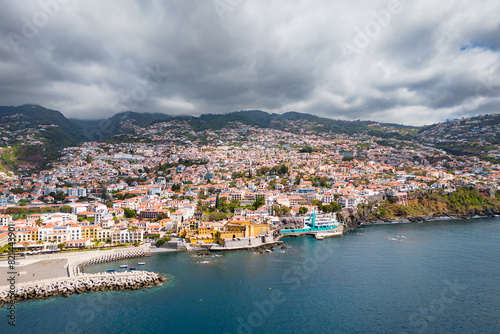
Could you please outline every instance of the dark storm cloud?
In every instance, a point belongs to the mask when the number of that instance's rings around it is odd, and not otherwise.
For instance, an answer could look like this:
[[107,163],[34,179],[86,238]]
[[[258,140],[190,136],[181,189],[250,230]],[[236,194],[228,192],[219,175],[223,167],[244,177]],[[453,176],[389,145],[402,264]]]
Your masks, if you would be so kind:
[[384,1],[332,2],[324,0],[284,2],[276,0],[144,1],[127,0],[118,2],[66,0],[16,1],[0,0],[0,105],[17,105],[29,102],[60,110],[70,118],[100,118],[125,110],[195,115],[208,112],[227,112],[243,109],[260,109],[272,112],[296,111],[343,119],[367,119],[415,124],[427,124],[448,118],[498,111],[500,91],[499,72],[500,33],[499,2],[494,0],[437,3],[430,1]]

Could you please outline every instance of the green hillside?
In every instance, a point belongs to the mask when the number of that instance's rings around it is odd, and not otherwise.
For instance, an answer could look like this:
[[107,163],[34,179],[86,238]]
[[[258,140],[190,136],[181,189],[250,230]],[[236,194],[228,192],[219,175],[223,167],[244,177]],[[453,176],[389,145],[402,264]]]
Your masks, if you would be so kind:
[[159,122],[170,121],[186,122],[194,131],[213,130],[218,130],[228,126],[233,123],[239,123],[250,126],[291,131],[305,130],[298,122],[307,122],[307,130],[322,132],[331,132],[341,134],[357,134],[362,133],[381,136],[386,138],[407,139],[418,132],[418,128],[403,125],[378,123],[373,121],[350,121],[336,120],[304,113],[292,112],[281,114],[269,113],[259,110],[246,110],[222,114],[203,114],[197,117],[193,116],[174,116],[157,113],[138,113],[130,111],[119,113],[105,120],[88,121],[82,120],[73,120],[79,124],[87,134],[96,134],[94,140],[101,139],[131,131],[131,130],[123,125],[132,124],[143,127]]
[[67,119],[61,112],[45,108],[39,105],[28,104],[16,107],[0,106],[0,117],[21,114],[21,118],[24,123],[28,123],[28,127],[36,125],[56,125],[56,127],[52,127],[45,130],[43,134],[43,140],[47,148],[61,148],[76,144],[84,140],[81,127],[77,124]]
[[18,107],[10,106],[0,106],[0,112],[2,139],[2,145],[0,153],[0,168],[8,170],[16,170],[20,165],[30,166],[27,168],[43,168],[46,164],[55,159],[59,156],[59,149],[78,144],[85,139],[80,126],[70,121],[60,112],[55,110],[51,110],[38,105],[27,104]]

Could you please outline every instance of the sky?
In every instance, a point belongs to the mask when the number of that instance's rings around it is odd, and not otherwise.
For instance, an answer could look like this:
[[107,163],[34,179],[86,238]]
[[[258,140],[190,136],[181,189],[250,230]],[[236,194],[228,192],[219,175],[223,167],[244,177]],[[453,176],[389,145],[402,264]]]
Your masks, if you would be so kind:
[[389,1],[281,0],[127,0],[113,1],[91,0],[0,0],[0,105],[18,105],[33,103],[61,111],[68,118],[101,119],[122,111],[153,112],[195,115],[253,109],[276,113],[295,111],[338,119],[389,122],[413,125],[422,125],[465,116],[500,112],[500,0]]

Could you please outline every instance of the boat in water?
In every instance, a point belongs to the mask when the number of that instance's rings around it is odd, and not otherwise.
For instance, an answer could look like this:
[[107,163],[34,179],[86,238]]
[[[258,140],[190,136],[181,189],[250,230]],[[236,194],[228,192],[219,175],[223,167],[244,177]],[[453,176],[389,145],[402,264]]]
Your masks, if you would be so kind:
[[147,263],[143,262],[139,262],[138,265],[144,265]]
[[317,240],[321,240],[328,237],[342,236],[344,228],[342,224],[340,224],[334,216],[323,216],[317,217],[315,213],[312,214],[304,218],[304,226],[299,229],[285,229],[281,230],[281,234],[284,236],[290,235],[288,236],[310,235],[314,236]]
[[132,270],[130,271],[135,270],[136,270],[136,267],[130,267],[129,270]]
[[122,268],[126,268],[129,266],[127,265],[121,265],[118,267]]
[[115,272],[115,269],[109,269],[106,271],[111,272]]

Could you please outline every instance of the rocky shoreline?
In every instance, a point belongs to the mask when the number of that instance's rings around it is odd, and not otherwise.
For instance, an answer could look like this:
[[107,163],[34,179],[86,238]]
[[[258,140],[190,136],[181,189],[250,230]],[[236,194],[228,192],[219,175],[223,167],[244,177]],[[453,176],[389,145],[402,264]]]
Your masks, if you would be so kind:
[[403,218],[391,218],[371,220],[359,221],[357,225],[349,226],[348,230],[353,229],[359,226],[375,225],[380,224],[399,224],[421,222],[448,221],[451,220],[464,220],[482,218],[490,218],[499,217],[499,214],[489,214],[485,215],[449,215],[445,216],[441,215],[437,216],[418,216]]

